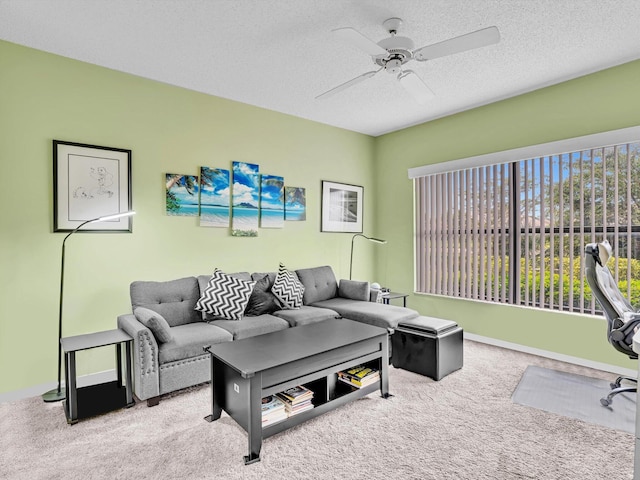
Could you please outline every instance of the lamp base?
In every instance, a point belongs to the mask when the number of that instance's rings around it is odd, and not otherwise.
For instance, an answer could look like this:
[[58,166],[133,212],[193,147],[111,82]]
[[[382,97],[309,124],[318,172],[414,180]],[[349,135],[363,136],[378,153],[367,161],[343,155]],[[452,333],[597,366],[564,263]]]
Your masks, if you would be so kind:
[[43,401],[48,403],[60,401],[65,399],[66,395],[66,388],[56,388],[43,394],[42,397]]

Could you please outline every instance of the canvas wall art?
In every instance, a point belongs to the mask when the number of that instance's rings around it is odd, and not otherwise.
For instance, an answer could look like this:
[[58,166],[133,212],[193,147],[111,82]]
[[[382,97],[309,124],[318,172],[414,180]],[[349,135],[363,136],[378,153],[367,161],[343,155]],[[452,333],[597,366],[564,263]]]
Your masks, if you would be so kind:
[[285,213],[284,192],[284,178],[280,176],[266,175],[261,175],[260,212],[260,227],[265,228],[284,228]]
[[199,188],[197,175],[191,175],[166,173],[166,211],[167,215],[176,216],[197,216],[199,213]]
[[259,213],[259,165],[233,161],[232,213],[232,236],[254,237],[258,235]]
[[306,221],[306,189],[301,187],[285,187],[285,220],[290,221]]
[[215,227],[229,227],[230,223],[230,171],[226,169],[211,168],[202,166],[200,170],[200,226]]

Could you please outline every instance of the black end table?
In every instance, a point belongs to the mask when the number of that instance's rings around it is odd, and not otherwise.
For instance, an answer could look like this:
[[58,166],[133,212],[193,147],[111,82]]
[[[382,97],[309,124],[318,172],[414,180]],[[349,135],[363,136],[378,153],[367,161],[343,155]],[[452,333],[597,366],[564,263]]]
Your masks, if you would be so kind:
[[403,307],[406,307],[406,299],[409,295],[407,294],[395,292],[387,292],[382,294],[383,303],[386,304],[390,304],[390,300],[395,299],[402,298],[403,300]]
[[[117,329],[63,338],[61,342],[65,357],[66,400],[63,404],[68,424],[74,424],[83,419],[125,407],[130,407],[134,405],[132,394],[132,346],[133,340],[124,330]],[[117,380],[100,384],[77,388],[76,381],[76,352],[111,345],[116,345],[116,360]],[[125,379],[126,385],[122,381],[122,343],[125,343]]]

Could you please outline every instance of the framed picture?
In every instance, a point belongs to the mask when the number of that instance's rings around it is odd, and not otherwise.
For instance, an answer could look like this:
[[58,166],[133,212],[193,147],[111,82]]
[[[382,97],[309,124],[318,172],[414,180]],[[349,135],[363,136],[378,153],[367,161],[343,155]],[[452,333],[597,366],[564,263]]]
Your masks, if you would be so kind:
[[[131,185],[131,150],[113,148],[53,140],[54,188],[54,232],[72,231],[85,221],[132,210]],[[132,232],[132,220],[130,216],[117,219],[87,224],[81,231],[107,232]]]
[[363,187],[358,186],[327,181],[322,180],[322,185],[321,232],[338,232],[363,233]]

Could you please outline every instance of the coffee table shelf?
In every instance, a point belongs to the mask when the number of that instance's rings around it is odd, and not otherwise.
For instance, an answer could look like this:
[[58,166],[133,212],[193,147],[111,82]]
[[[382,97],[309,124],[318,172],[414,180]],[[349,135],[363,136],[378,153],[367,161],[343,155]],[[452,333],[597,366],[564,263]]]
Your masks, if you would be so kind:
[[[211,346],[206,349],[210,354],[212,373],[212,414],[204,418],[210,422],[219,419],[223,410],[233,418],[248,434],[248,455],[244,457],[246,465],[259,461],[262,440],[347,403],[370,394],[379,389],[383,398],[389,397],[388,384],[388,333],[385,329],[345,319],[331,319],[315,324],[297,327],[256,337]],[[262,427],[261,399],[298,385],[304,385],[314,391],[314,408],[290,417],[285,420]],[[359,389],[339,382],[337,372],[363,364],[379,369],[380,379],[375,383]]]

